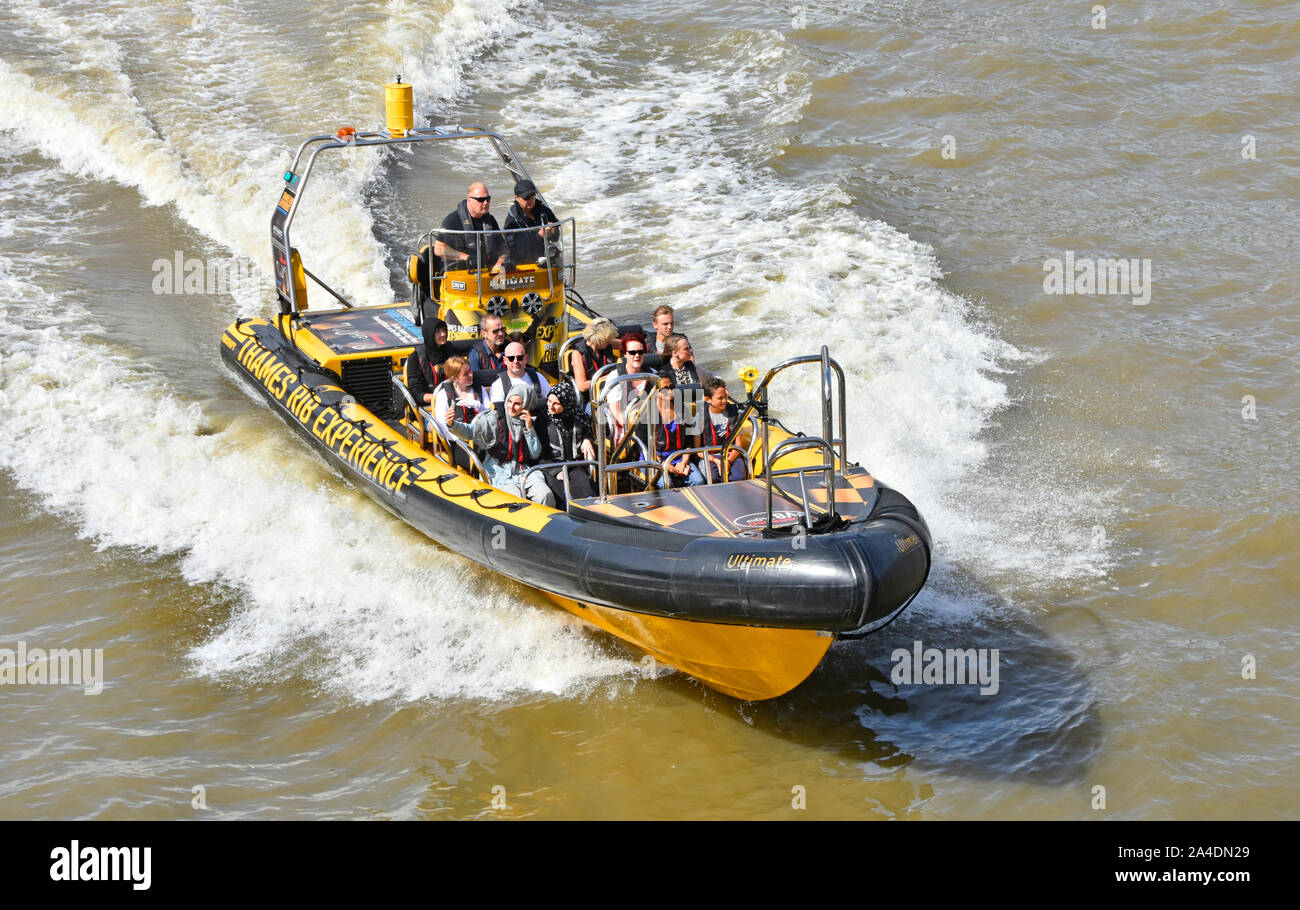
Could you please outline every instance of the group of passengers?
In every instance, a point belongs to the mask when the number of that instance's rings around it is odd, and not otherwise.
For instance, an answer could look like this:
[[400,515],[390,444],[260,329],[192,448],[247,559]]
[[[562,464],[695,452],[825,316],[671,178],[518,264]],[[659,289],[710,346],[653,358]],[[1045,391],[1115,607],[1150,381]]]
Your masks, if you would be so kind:
[[[600,397],[615,448],[620,445],[631,423],[642,444],[664,465],[668,486],[693,486],[706,483],[706,468],[715,482],[740,480],[745,478],[745,461],[734,447],[725,453],[688,453],[673,459],[672,454],[689,449],[721,446],[738,420],[738,408],[730,401],[724,380],[696,367],[693,348],[685,335],[675,332],[674,311],[665,304],[654,311],[655,348],[638,328],[619,337],[612,322],[600,318],[589,324],[571,352],[570,366],[575,385],[588,399],[594,375],[602,367],[616,362],[613,378],[618,379]],[[685,400],[703,397],[695,415],[678,415]],[[648,423],[654,427],[653,441],[642,425],[646,409],[650,409]],[[659,363],[657,370],[646,364],[653,359]],[[651,402],[651,391],[658,389]]]
[[[642,443],[665,465],[665,484],[675,487],[705,484],[707,470],[715,483],[745,478],[745,461],[738,450],[673,455],[688,449],[720,446],[734,427],[739,412],[721,378],[706,373],[702,383],[688,338],[673,331],[673,309],[662,305],[654,314],[656,330],[665,330],[657,372],[644,365],[652,350],[644,333],[638,329],[619,334],[609,319],[594,319],[574,346],[570,362],[573,382],[552,382],[529,362],[523,336],[507,336],[500,317],[485,313],[480,324],[481,338],[464,357],[447,341],[448,327],[444,320],[427,320],[423,327],[425,345],[411,356],[407,366],[407,383],[415,400],[428,408],[441,433],[470,442],[480,456],[491,485],[549,506],[596,494],[587,470],[555,467],[529,474],[531,467],[550,463],[595,460],[595,433],[586,407],[595,373],[607,364],[617,364],[612,376],[642,375],[612,385],[602,397],[613,444],[616,448],[628,432],[629,417]],[[702,390],[703,415],[691,422],[680,415],[683,387]],[[457,452],[457,463],[467,468],[466,459]],[[649,421],[641,418],[647,408],[653,408]],[[644,429],[653,426],[653,440]],[[491,384],[482,384],[486,372]]]
[[[606,417],[615,448],[628,432],[629,417],[642,444],[664,463],[667,483],[676,486],[704,484],[706,468],[715,481],[744,479],[744,460],[738,452],[672,455],[685,449],[720,445],[733,427],[738,413],[722,380],[697,369],[689,339],[676,332],[673,308],[663,304],[652,315],[655,332],[653,349],[640,329],[622,333],[609,319],[593,319],[570,353],[571,378],[555,384],[529,363],[524,336],[508,336],[500,316],[484,313],[479,326],[480,338],[464,356],[448,343],[448,324],[442,320],[425,320],[422,345],[407,362],[407,385],[415,401],[429,410],[440,432],[449,440],[454,435],[474,445],[492,485],[549,506],[596,495],[589,475],[584,469],[555,467],[528,473],[534,465],[595,459],[595,436],[587,408]],[[521,179],[514,187],[515,201],[507,217],[507,228],[536,228],[503,234],[489,210],[491,198],[484,183],[472,183],[463,202],[443,222],[434,250],[447,270],[488,266],[498,271],[514,261],[533,261],[544,255],[558,221],[529,180]],[[600,369],[616,363],[615,376],[643,375],[609,387],[600,410],[591,405],[593,380]],[[682,389],[701,389],[708,409],[703,420],[684,421],[678,413]],[[468,469],[468,458],[454,450],[455,463]],[[641,423],[654,425],[652,440]],[[647,367],[647,359],[658,365],[658,371]],[[649,408],[649,420],[637,420]]]
[[[424,343],[407,360],[405,380],[414,400],[429,411],[444,438],[456,435],[475,446],[492,485],[547,505],[565,502],[565,485],[559,468],[527,476],[528,468],[538,463],[594,459],[594,438],[572,388],[563,382],[553,387],[546,376],[529,364],[523,336],[506,336],[501,318],[486,313],[480,322],[482,338],[464,357],[448,341],[448,324],[443,320],[425,320],[422,329]],[[569,471],[569,488],[574,499],[596,495],[585,471]],[[468,459],[458,451],[452,453],[458,466],[469,468]],[[492,377],[487,384],[481,384],[486,375]]]

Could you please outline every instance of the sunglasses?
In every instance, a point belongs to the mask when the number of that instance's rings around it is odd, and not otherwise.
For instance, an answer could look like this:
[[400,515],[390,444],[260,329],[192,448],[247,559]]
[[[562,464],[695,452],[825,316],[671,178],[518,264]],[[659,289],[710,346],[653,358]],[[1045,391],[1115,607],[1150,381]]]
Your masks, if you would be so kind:
[[490,202],[491,195],[479,197],[473,196],[467,197],[470,199],[479,203],[486,203]]
[[497,328],[486,330],[486,334],[499,334],[504,333],[504,327],[497,327]]
[[628,356],[639,356],[645,353],[645,349],[629,349],[624,352]]
[[525,201],[531,201],[536,199],[536,193],[529,193],[529,194],[519,197]]
[[516,361],[520,361],[525,359],[527,355],[505,355],[504,360],[513,362]]

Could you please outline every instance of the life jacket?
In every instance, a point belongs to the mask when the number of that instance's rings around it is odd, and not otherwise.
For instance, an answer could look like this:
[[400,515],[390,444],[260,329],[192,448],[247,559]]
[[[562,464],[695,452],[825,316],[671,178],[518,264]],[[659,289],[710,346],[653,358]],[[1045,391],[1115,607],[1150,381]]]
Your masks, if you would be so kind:
[[661,457],[670,453],[686,448],[686,433],[680,421],[675,420],[671,428],[662,422],[655,422],[655,450]]
[[602,351],[598,353],[592,350],[584,339],[574,344],[573,350],[579,353],[588,382],[601,367],[616,362],[617,358],[613,350],[613,345],[609,345]]
[[479,364],[478,369],[485,370],[504,370],[505,365],[504,358],[504,345],[501,353],[497,354],[492,353],[486,341],[480,340],[473,350],[478,353]]
[[425,354],[416,352],[412,356],[416,362],[416,367],[420,372],[424,380],[425,388],[431,391],[435,390],[446,378],[431,359]]
[[733,427],[733,423],[738,415],[738,409],[728,401],[725,411],[727,418],[725,430],[719,431],[718,426],[712,421],[712,414],[707,404],[702,405],[704,412],[703,429],[701,435],[701,445],[708,446],[719,446],[725,441],[726,435]]
[[489,266],[493,244],[490,239],[492,234],[497,234],[499,239],[499,227],[494,217],[489,212],[478,220],[480,227],[475,228],[473,219],[469,214],[467,200],[463,199],[458,203],[457,212],[464,232],[473,232],[458,235],[465,248],[461,250],[471,257],[465,264],[473,268]]
[[[477,414],[476,410],[457,403],[459,393],[453,380],[448,379],[443,381],[434,392],[443,391],[455,410],[455,418],[458,423],[470,423]],[[443,415],[436,415],[440,420]]]
[[527,441],[522,437],[517,441],[510,438],[506,415],[497,412],[497,434],[496,442],[488,454],[498,462],[505,465],[513,461],[524,467],[532,463],[532,459],[528,451]]
[[513,203],[508,211],[505,226],[505,230],[534,227],[539,229],[542,225],[557,223],[553,212],[539,198],[534,208],[535,215],[532,219],[524,212],[517,201]]
[[[536,368],[530,365],[525,365],[525,374],[536,390],[538,397],[539,403],[544,403],[541,384],[538,372]],[[509,376],[507,371],[503,366],[498,373],[498,378],[502,379],[503,393],[508,395],[510,388],[517,380]],[[504,380],[510,380],[509,385]]]

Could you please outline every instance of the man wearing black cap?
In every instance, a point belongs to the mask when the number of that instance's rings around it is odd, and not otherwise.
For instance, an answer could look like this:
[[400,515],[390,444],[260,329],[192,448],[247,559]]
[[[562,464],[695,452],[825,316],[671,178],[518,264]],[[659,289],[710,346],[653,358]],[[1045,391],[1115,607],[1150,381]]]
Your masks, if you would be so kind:
[[[543,202],[538,199],[536,187],[530,179],[520,179],[514,187],[515,200],[506,218],[505,229],[511,260],[520,263],[532,263],[544,255],[546,239],[554,239],[558,231],[553,228],[545,232],[540,227],[545,224],[557,224],[558,220],[551,209]],[[514,230],[522,228],[533,228],[533,231]]]

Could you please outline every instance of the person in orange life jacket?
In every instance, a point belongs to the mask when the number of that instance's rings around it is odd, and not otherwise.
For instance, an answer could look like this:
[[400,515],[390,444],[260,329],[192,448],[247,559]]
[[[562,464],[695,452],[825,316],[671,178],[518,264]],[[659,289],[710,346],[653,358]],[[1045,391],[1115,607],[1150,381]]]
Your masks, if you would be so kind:
[[[729,401],[726,384],[720,377],[712,376],[705,380],[703,386],[708,408],[702,425],[701,446],[719,446],[724,442],[739,416],[738,407]],[[724,454],[709,453],[707,457],[713,482],[721,482],[723,462],[727,465],[726,481],[736,481],[746,479],[746,462],[740,451],[733,447]]]
[[448,327],[446,321],[425,319],[422,326],[424,345],[416,349],[408,359],[407,370],[408,387],[415,401],[423,406],[432,404],[434,390],[447,376],[440,368],[456,351],[447,343]]
[[506,345],[503,355],[505,366],[491,387],[489,396],[494,405],[503,405],[507,389],[520,382],[530,383],[536,391],[538,403],[544,401],[551,388],[549,380],[535,368],[527,364],[527,354],[525,346],[519,342],[512,342]]
[[555,500],[541,472],[526,476],[529,467],[537,463],[543,454],[542,443],[536,430],[530,408],[537,405],[536,393],[530,384],[520,381],[507,392],[504,412],[492,410],[481,413],[468,425],[458,421],[449,424],[453,433],[472,442],[480,453],[491,484],[501,490],[552,507]]
[[445,271],[491,267],[494,273],[503,269],[507,254],[505,241],[495,218],[488,212],[491,197],[484,184],[477,182],[468,187],[466,199],[459,204],[457,210],[449,214],[442,223],[441,228],[445,232],[435,239],[434,252],[445,264]]
[[584,328],[581,341],[576,342],[570,352],[571,366],[571,374],[580,394],[588,397],[592,378],[601,367],[618,361],[613,342],[617,339],[617,328],[613,322],[605,318],[599,318],[591,322]]
[[[661,384],[656,394],[658,413],[658,419],[655,424],[655,439],[654,452],[661,461],[674,452],[694,447],[695,441],[679,421],[675,403],[676,384],[670,371],[660,372]],[[692,456],[684,456],[673,460],[664,467],[671,487],[694,486],[706,483]]]
[[[596,460],[591,423],[579,405],[576,394],[567,382],[561,382],[551,388],[547,398],[548,419],[541,433],[545,449],[549,448],[549,453],[544,452],[544,461],[555,461]],[[597,495],[586,468],[569,468],[568,473],[571,493],[575,499],[583,499]],[[559,509],[565,507],[563,468],[553,468],[543,472]]]
[[[531,180],[521,179],[515,184],[514,191],[515,201],[508,212],[505,223],[506,241],[510,254],[510,259],[517,263],[533,263],[545,254],[545,240],[552,240],[558,235],[558,228],[543,229],[544,224],[557,224],[558,220],[553,212],[545,203],[538,200],[536,187]],[[515,230],[533,227],[537,230]]]
[[[629,383],[620,383],[612,387],[606,386],[608,392],[602,391],[605,413],[608,418],[615,446],[620,444],[626,431],[625,421],[630,407],[650,394],[650,383],[646,380],[636,380]],[[645,336],[639,330],[622,335],[620,346],[624,356],[611,380],[616,376],[623,376],[645,372],[644,363],[647,347]],[[649,439],[644,439],[643,425],[638,428],[638,434],[648,445]]]

